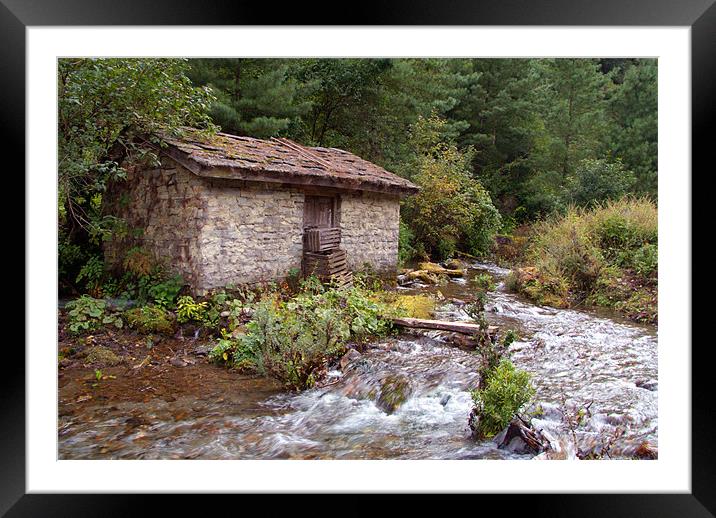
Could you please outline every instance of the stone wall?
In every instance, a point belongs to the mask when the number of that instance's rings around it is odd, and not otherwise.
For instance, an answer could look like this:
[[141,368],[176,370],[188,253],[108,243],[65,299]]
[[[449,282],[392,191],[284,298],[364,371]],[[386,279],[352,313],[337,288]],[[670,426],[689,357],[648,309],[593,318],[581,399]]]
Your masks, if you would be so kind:
[[342,246],[346,251],[348,266],[351,270],[360,270],[365,263],[369,263],[380,274],[386,276],[392,276],[396,274],[398,256],[399,218],[399,200],[398,196],[361,192],[341,195],[340,222],[342,237]]
[[[116,239],[105,244],[105,260],[109,266],[120,266],[126,251],[132,246],[139,245],[150,251],[172,271],[181,274],[197,294],[203,294],[211,288],[283,280],[292,268],[300,269],[303,249],[302,241],[304,194],[300,189],[278,185],[200,178],[167,158],[159,169],[130,171],[127,181],[112,187],[106,198],[109,211],[125,219],[131,228],[143,230],[142,235]],[[339,216],[342,233],[342,246],[347,252],[348,267],[354,271],[368,263],[382,275],[394,275],[397,268],[399,220],[399,201],[398,196],[350,192],[341,194]]]
[[129,235],[105,243],[105,261],[110,268],[120,268],[128,249],[134,246],[141,246],[150,252],[171,271],[181,274],[188,283],[195,285],[198,281],[197,260],[199,256],[198,239],[205,220],[206,196],[206,187],[202,179],[167,158],[158,169],[137,169],[129,168],[127,180],[113,185],[107,194],[105,207],[109,213],[123,218],[129,226]]
[[201,272],[199,286],[205,288],[224,286],[228,284],[245,284],[284,279],[291,268],[300,269],[302,256],[302,232],[304,195],[300,191],[261,184],[237,184],[226,181],[211,180],[207,193],[207,207],[206,220],[199,239]]

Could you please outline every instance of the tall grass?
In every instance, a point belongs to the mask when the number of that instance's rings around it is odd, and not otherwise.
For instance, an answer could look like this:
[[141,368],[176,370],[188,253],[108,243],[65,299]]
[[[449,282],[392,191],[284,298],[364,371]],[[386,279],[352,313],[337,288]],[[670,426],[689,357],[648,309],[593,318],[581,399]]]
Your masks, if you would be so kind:
[[658,241],[657,207],[650,199],[629,196],[615,201],[606,201],[590,209],[569,207],[564,215],[555,216],[535,225],[527,256],[529,262],[545,273],[566,278],[572,287],[587,291],[595,282],[603,268],[611,264],[627,267],[634,267],[634,256],[644,246],[656,246]]
[[539,298],[543,286],[563,282],[568,286],[569,297],[576,301],[582,301],[600,289],[608,289],[616,280],[625,277],[638,280],[637,285],[648,284],[655,285],[657,272],[658,238],[658,221],[656,204],[648,198],[628,196],[618,200],[604,202],[588,209],[571,206],[565,213],[553,216],[533,226],[525,261],[536,268],[536,273],[531,273],[528,286],[517,282],[518,288],[533,298]]

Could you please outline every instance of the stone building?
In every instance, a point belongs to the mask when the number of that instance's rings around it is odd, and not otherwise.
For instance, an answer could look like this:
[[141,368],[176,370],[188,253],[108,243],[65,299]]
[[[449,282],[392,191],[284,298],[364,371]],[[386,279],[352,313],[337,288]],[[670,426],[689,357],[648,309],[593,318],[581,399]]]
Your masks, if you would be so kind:
[[[161,165],[154,168],[128,167],[128,180],[113,185],[106,198],[109,210],[126,221],[130,229],[142,229],[122,239],[118,238],[105,244],[105,260],[110,267],[120,265],[129,246],[142,246],[171,270],[180,274],[196,293],[202,294],[213,288],[281,280],[291,272],[305,268],[305,229],[328,229],[339,238],[339,249],[348,270],[361,269],[367,263],[378,273],[387,276],[394,275],[397,269],[400,198],[419,191],[414,184],[348,152],[333,148],[305,147],[285,139],[263,140],[220,133],[208,140],[192,130],[180,138],[164,137],[167,146],[158,151]],[[330,256],[330,250],[316,257]]]

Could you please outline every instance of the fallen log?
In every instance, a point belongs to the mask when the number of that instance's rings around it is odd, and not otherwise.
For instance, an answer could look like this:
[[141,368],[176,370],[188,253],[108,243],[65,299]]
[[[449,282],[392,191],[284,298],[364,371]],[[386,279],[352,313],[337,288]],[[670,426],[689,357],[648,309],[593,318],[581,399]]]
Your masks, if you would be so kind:
[[[481,326],[477,324],[464,322],[456,322],[410,318],[393,318],[392,321],[394,325],[407,328],[442,330],[470,335],[474,335],[483,331]],[[487,326],[487,333],[493,337],[498,332],[498,327],[494,326]]]

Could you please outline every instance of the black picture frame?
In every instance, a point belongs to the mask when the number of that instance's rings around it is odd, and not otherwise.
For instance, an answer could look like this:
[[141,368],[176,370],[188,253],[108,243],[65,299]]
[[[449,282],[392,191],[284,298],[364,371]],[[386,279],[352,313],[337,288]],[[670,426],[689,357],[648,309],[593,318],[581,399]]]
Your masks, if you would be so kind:
[[[449,3],[430,0],[352,3],[349,12],[332,6],[298,3],[289,4],[178,0],[125,0],[121,2],[113,0],[0,0],[0,108],[5,150],[24,150],[25,128],[25,29],[30,26],[63,25],[276,25],[317,24],[317,13],[328,13],[322,22],[329,25],[449,25],[691,26],[692,45],[692,170],[696,171],[699,164],[708,165],[709,131],[716,103],[716,7],[713,0],[553,0],[549,1],[505,0],[498,2],[453,1]],[[685,516],[704,517],[716,515],[716,446],[712,421],[712,388],[707,385],[712,367],[707,358],[710,345],[698,343],[686,334],[680,347],[692,357],[692,490],[691,494],[551,495],[499,495],[490,497],[499,505],[509,509],[554,516]],[[140,495],[29,495],[25,493],[25,356],[15,352],[13,361],[4,363],[0,396],[2,423],[0,430],[0,513],[9,516],[80,516],[95,514],[124,516],[141,512]],[[697,176],[685,170],[684,179],[692,184],[692,207],[708,207],[706,190],[693,189]],[[24,154],[17,152],[13,158],[19,159],[15,166],[16,192],[25,192],[23,176],[16,173],[25,170]],[[351,499],[350,512],[373,512],[366,500]],[[487,509],[490,503],[481,494],[478,506]],[[171,503],[185,505],[185,499],[173,495]],[[698,224],[698,210],[692,210],[692,222]],[[16,243],[22,242],[23,237],[17,236]],[[22,227],[15,224],[18,235]],[[709,235],[694,231],[692,235]]]

